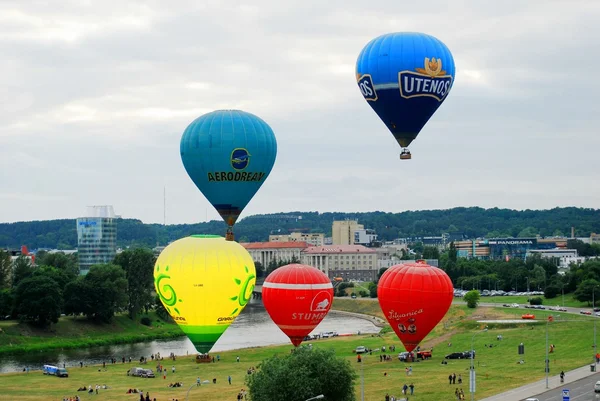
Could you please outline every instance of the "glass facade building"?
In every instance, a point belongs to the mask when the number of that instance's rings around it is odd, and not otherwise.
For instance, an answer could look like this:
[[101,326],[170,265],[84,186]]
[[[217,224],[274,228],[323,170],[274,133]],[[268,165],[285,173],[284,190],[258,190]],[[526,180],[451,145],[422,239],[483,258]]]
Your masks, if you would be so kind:
[[105,206],[103,207],[92,207],[92,213],[88,212],[89,217],[82,217],[77,219],[78,254],[80,274],[85,275],[93,265],[98,264],[111,263],[116,255],[117,243],[116,245],[117,236],[116,219],[111,207]]

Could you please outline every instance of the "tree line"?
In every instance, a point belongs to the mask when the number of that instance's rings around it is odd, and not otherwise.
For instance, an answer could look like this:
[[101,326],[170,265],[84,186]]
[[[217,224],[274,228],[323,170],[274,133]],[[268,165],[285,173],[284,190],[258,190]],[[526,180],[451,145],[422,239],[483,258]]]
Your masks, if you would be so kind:
[[[119,253],[112,263],[93,266],[86,276],[79,275],[77,256],[60,253],[38,252],[35,267],[27,257],[21,255],[13,262],[8,252],[0,250],[0,317],[13,317],[44,327],[57,322],[61,314],[81,316],[100,322],[110,322],[115,313],[126,312],[133,321],[142,313],[155,308],[161,317],[168,319],[168,314],[154,293],[153,276],[155,257],[153,252],[146,248],[132,248]],[[557,260],[546,258],[535,255],[526,259],[496,260],[485,260],[458,258],[453,244],[441,254],[437,248],[417,245],[417,258],[439,256],[439,266],[449,275],[454,287],[467,290],[542,291],[547,299],[573,292],[576,299],[582,302],[595,301],[600,289],[600,259],[591,259],[579,265],[573,265],[565,274],[559,274]],[[295,258],[289,260],[272,260],[267,267],[256,262],[257,277],[264,277],[283,265],[300,262]],[[377,294],[377,283],[371,283],[358,291],[358,296],[375,298]],[[584,252],[600,253],[599,246],[586,247],[581,241],[569,241],[569,247],[579,248]],[[343,283],[336,288],[336,296],[345,296],[347,287],[354,287],[353,283]],[[383,268],[378,273],[379,278],[387,270]]]
[[[461,207],[444,210],[408,211],[400,213],[374,212],[352,213],[330,212],[326,213],[310,212],[289,212],[248,216],[237,222],[235,231],[238,242],[253,242],[268,241],[269,234],[284,234],[296,231],[330,234],[333,220],[355,219],[367,228],[375,229],[380,239],[386,241],[404,237],[439,236],[444,233],[463,238],[494,237],[569,236],[573,226],[577,237],[587,237],[592,233],[600,233],[600,209],[567,207],[548,210],[535,210],[485,209],[477,207]],[[74,249],[78,246],[75,219],[60,220],[38,221],[0,224],[0,248],[17,248],[25,244],[30,248]],[[212,221],[204,223],[167,225],[146,224],[134,219],[119,219],[117,223],[117,240],[120,247],[152,247],[158,244],[164,245],[177,239],[194,234],[213,234],[224,235],[227,227],[223,221]]]
[[38,253],[35,267],[26,256],[20,256],[13,262],[8,252],[0,251],[0,317],[18,318],[22,321],[29,322],[41,327],[46,327],[52,323],[56,323],[62,314],[80,316],[103,323],[110,322],[115,313],[126,311],[131,319],[135,321],[141,312],[156,308],[160,316],[167,317],[163,307],[154,295],[153,272],[155,257],[150,249],[138,248],[125,251],[117,255],[112,263],[92,266],[86,276],[80,275],[76,256],[62,253]]

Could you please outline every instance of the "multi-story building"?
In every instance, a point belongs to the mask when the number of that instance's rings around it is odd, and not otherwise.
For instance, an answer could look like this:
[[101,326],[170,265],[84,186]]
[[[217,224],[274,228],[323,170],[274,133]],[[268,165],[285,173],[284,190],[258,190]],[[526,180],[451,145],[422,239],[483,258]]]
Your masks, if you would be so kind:
[[358,224],[358,220],[345,220],[341,221],[334,221],[332,227],[332,235],[333,245],[353,245],[355,237],[355,231],[360,230],[364,230],[364,226],[362,224]]
[[260,262],[262,266],[266,268],[271,261],[290,261],[293,257],[299,261],[301,260],[301,251],[305,249],[309,246],[306,242],[296,241],[290,241],[288,242],[268,242],[246,243],[240,243],[248,251],[255,262]]
[[117,236],[116,217],[112,206],[92,206],[87,208],[87,212],[85,217],[81,217],[76,220],[78,243],[78,254],[80,274],[86,275],[92,265],[112,262],[116,255],[117,245]]
[[585,262],[586,258],[578,256],[578,253],[576,249],[546,249],[544,250],[529,250],[527,253],[527,257],[534,255],[538,255],[543,258],[546,258],[555,260],[557,267],[563,271],[568,270],[572,264],[580,264]]
[[368,246],[372,244],[377,241],[377,235],[374,229],[358,229],[354,231],[354,239],[353,244]]
[[361,245],[330,245],[332,246],[314,247],[308,247],[302,251],[301,259],[302,263],[318,268],[331,278],[341,277],[346,281],[350,280],[371,281],[376,279],[378,270],[377,261],[377,252],[373,249],[365,247]]
[[532,250],[566,249],[567,243],[567,238],[492,238],[488,239],[484,239],[461,241],[454,242],[459,257],[475,258],[482,259],[491,259],[489,260],[520,258],[525,259],[528,252]]
[[305,242],[312,246],[324,246],[324,233],[309,233],[293,232],[288,234],[269,235],[269,242],[291,242],[295,241],[300,242]]

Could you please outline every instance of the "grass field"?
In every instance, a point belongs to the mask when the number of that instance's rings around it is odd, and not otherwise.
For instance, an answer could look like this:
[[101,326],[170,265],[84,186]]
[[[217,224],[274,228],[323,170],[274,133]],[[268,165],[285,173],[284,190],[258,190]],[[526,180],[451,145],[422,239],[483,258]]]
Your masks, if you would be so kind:
[[[433,359],[412,364],[413,374],[407,378],[404,369],[407,365],[395,359],[388,362],[379,362],[379,351],[367,356],[358,364],[352,351],[357,346],[362,345],[372,348],[379,348],[383,345],[397,345],[397,352],[404,350],[394,333],[389,332],[380,337],[375,335],[340,337],[312,342],[315,347],[333,348],[337,355],[348,359],[360,374],[363,368],[365,379],[365,400],[383,400],[386,392],[400,397],[403,383],[415,384],[415,392],[410,401],[436,401],[453,398],[454,389],[459,385],[449,386],[447,376],[452,373],[461,374],[463,379],[462,389],[468,394],[468,376],[469,360],[449,360],[447,366],[440,363],[446,353],[470,350],[472,338],[477,352],[475,362],[478,377],[476,400],[544,377],[545,341],[546,323],[501,325],[488,323],[488,332],[481,331],[485,324],[476,322],[482,319],[519,318],[522,310],[485,308],[469,309],[463,306],[453,306],[445,318],[422,343],[424,348],[434,346]],[[149,392],[151,397],[160,401],[176,399],[183,400],[189,387],[194,384],[197,376],[203,380],[217,378],[217,383],[193,387],[189,395],[189,400],[235,400],[238,391],[243,387],[247,369],[252,366],[258,366],[262,360],[274,354],[288,354],[292,346],[276,346],[219,353],[221,362],[196,365],[190,357],[180,357],[176,362],[164,361],[166,367],[176,366],[176,374],[169,372],[166,380],[162,378],[146,379],[125,376],[126,371],[137,363],[109,365],[105,371],[96,367],[70,368],[70,378],[63,379],[45,376],[38,372],[8,374],[0,376],[0,393],[4,399],[33,400],[61,400],[66,396],[74,396],[78,387],[105,383],[110,389],[100,391],[100,396],[79,392],[83,400],[98,398],[104,400],[139,400],[139,394],[125,395],[127,389],[136,387]],[[552,375],[590,363],[593,357],[593,317],[560,314],[549,326],[549,341],[557,350],[550,356]],[[339,309],[346,309],[345,302],[354,311],[364,313],[377,313],[378,304],[364,300],[337,300],[333,303]],[[550,311],[535,311],[536,317],[544,322]],[[185,387],[172,389],[167,384],[182,380]],[[518,346],[521,342],[525,344],[525,356],[518,355]],[[360,394],[360,380],[357,380],[356,393]],[[234,384],[229,385],[226,379],[230,374]],[[499,333],[504,337],[500,342],[495,338]],[[240,363],[234,362],[237,355],[242,359]],[[524,364],[517,363],[523,358]],[[484,345],[494,344],[491,348]]]

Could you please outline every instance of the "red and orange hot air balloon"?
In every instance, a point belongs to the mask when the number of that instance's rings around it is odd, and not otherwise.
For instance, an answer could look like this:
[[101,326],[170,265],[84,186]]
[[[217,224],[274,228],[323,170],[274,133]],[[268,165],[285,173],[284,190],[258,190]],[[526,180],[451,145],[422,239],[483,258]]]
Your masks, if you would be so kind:
[[415,263],[401,264],[390,267],[382,276],[378,284],[378,300],[381,308],[388,321],[408,352],[412,351],[431,331],[441,320],[447,312],[451,304],[453,296],[453,285],[447,274],[441,269],[428,265],[422,260]]
[[331,282],[325,274],[315,267],[299,264],[290,264],[278,268],[267,276],[262,287],[262,297],[265,308],[274,322],[290,339],[294,346],[299,346],[305,337],[320,323],[330,310],[333,299],[333,287]]

